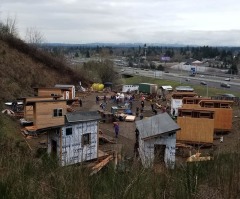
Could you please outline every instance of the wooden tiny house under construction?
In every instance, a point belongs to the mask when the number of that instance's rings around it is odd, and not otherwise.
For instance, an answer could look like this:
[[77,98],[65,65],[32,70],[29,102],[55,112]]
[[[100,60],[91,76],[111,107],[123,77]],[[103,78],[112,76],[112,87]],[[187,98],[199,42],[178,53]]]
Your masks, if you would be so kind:
[[34,120],[34,112],[33,108],[34,102],[45,101],[53,101],[53,97],[49,97],[51,96],[47,97],[27,97],[18,99],[23,101],[24,111],[24,116],[25,120]]
[[177,141],[191,143],[213,143],[214,127],[214,111],[203,109],[197,109],[179,108],[178,113],[177,122],[181,129],[177,134]]
[[184,97],[193,97],[197,96],[197,93],[190,91],[192,92],[176,92],[172,93],[171,102],[171,113],[172,115],[174,111],[175,112],[174,116],[177,116],[178,114],[178,108],[181,108],[182,106],[182,101]]
[[74,99],[75,97],[75,91],[76,93],[75,86],[73,85],[68,85],[56,84],[55,87],[58,88],[62,89],[64,90],[63,97],[65,99]]
[[210,99],[210,98],[193,97],[184,97],[182,100],[182,108],[199,108],[201,107],[199,103],[201,100]]
[[54,97],[29,97],[25,98],[22,98],[24,107],[24,119],[27,121],[32,121],[35,131],[51,127],[59,126],[64,124],[64,116],[67,112],[68,108],[68,105],[71,105],[75,100],[64,100],[58,99]]
[[199,102],[199,104],[201,107],[215,112],[214,123],[214,128],[215,132],[224,131],[231,131],[232,127],[232,119],[233,111],[231,106],[233,105],[233,101],[223,100],[210,100],[204,99]]
[[44,97],[57,97],[61,99],[66,99],[63,97],[67,96],[65,94],[66,92],[70,92],[70,89],[68,88],[61,88],[53,87],[43,88],[39,87],[41,88],[34,88],[34,94],[35,96]]

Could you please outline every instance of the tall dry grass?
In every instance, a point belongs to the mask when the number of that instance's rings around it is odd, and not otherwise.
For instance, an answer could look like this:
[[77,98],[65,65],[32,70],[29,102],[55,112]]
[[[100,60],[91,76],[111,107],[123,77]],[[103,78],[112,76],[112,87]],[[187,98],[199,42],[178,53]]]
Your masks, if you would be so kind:
[[115,169],[114,165],[110,164],[95,175],[89,176],[90,171],[81,165],[65,167],[58,167],[57,160],[44,153],[38,158],[29,152],[26,148],[17,146],[12,140],[9,140],[2,136],[0,148],[0,192],[1,198],[92,198],[96,199],[109,198],[119,199],[126,198],[147,198],[151,199],[168,198],[198,198],[238,198],[240,191],[240,157],[238,153],[219,154],[211,161],[190,163],[179,166],[172,170],[166,170],[161,173],[157,173],[150,169],[144,169],[137,160],[121,162],[121,165]]

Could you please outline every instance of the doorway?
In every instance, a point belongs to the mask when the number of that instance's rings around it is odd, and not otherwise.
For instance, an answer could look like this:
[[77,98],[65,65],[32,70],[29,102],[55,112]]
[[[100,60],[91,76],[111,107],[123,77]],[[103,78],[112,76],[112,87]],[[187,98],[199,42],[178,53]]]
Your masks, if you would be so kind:
[[55,140],[51,140],[51,154],[55,156],[57,155],[57,142]]
[[157,163],[164,163],[164,159],[166,147],[166,145],[161,145],[157,144],[155,145],[154,146],[154,162]]

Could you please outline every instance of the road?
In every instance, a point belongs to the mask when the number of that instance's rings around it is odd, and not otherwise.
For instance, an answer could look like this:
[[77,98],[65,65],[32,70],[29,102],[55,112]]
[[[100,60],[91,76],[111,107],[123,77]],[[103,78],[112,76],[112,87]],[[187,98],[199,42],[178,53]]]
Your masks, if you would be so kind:
[[[162,79],[172,80],[175,81],[179,81],[179,83],[186,83],[194,85],[201,85],[200,83],[202,81],[206,82],[207,85],[202,85],[206,87],[206,86],[214,88],[219,88],[227,91],[231,91],[240,92],[240,79],[231,79],[231,81],[225,81],[223,77],[213,76],[207,76],[201,77],[199,76],[191,77],[185,74],[171,73],[165,73],[160,71],[146,70],[138,69],[136,68],[122,67],[116,69],[122,74],[127,74],[137,76],[135,75],[150,77]],[[230,84],[231,88],[225,88],[220,86],[221,81]]]

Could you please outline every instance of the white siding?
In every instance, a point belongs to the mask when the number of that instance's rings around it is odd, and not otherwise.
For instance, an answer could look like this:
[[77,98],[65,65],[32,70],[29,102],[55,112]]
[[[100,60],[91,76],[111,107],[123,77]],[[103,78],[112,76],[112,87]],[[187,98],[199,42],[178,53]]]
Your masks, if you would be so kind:
[[140,137],[139,146],[139,153],[143,166],[147,168],[152,166],[153,165],[154,157],[154,145],[158,144],[165,145],[166,145],[165,153],[164,157],[164,161],[167,167],[173,168],[175,163],[175,159],[176,143],[176,134],[169,135],[168,133],[165,134],[158,137],[147,140],[142,140]]
[[122,92],[124,92],[131,91],[129,92],[133,91],[137,91],[139,88],[139,86],[138,85],[123,85],[122,90]]
[[182,99],[173,99],[172,97],[171,102],[171,115],[173,113],[173,109],[175,109],[175,116],[179,115],[178,114],[178,108],[182,107]]
[[[97,158],[97,132],[98,124],[95,120],[94,122],[86,122],[78,124],[72,125],[72,135],[66,135],[66,128],[70,128],[70,126],[66,127],[63,127],[62,132],[62,159],[61,157],[62,166],[73,164]],[[87,134],[90,133],[90,144],[84,145],[82,143],[82,138],[83,134]]]

